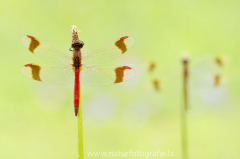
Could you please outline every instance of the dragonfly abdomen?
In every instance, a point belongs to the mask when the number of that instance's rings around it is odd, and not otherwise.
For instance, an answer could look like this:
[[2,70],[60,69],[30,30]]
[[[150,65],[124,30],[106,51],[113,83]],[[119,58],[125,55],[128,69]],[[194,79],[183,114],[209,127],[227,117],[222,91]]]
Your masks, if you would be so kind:
[[74,105],[75,115],[76,117],[78,113],[79,103],[80,88],[80,83],[79,79],[80,69],[76,68],[75,68],[74,72],[75,70],[75,79],[74,94]]

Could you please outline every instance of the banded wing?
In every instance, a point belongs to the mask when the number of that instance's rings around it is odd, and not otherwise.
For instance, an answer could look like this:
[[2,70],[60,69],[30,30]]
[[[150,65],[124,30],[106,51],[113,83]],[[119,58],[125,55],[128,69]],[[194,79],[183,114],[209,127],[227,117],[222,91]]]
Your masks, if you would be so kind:
[[122,82],[131,79],[133,76],[134,78],[135,73],[133,69],[127,66],[82,66],[82,69],[80,73],[80,80],[83,84],[90,85],[100,86],[105,85],[109,85]]
[[215,86],[219,86],[222,82],[223,75],[222,74],[222,70],[224,66],[224,60],[221,56],[217,57],[208,56],[197,60],[192,63],[192,68],[190,71],[190,75],[193,80],[194,80],[195,84],[199,86],[200,88],[204,86],[209,86],[207,87]]
[[194,63],[189,64],[191,67],[189,71],[189,87],[190,105],[191,103],[195,106],[194,107],[198,105],[200,101],[204,103],[204,105],[214,110],[218,110],[222,108],[227,105],[229,94],[227,88],[225,84],[226,80],[225,76],[223,76],[224,72],[225,60],[227,60],[222,57],[217,57],[210,56],[200,59]]
[[162,89],[162,81],[164,76],[169,76],[165,74],[167,69],[167,72],[173,72],[171,71],[170,71],[170,67],[166,68],[162,67],[159,67],[158,63],[153,61],[149,61],[151,62],[148,62],[147,70],[148,74],[149,82],[150,80],[151,88],[153,88],[156,92],[160,92]]
[[70,53],[66,53],[55,49],[48,45],[44,43],[32,36],[30,36],[26,35],[28,36],[23,36],[21,40],[24,46],[31,52],[40,58],[46,61],[54,63],[71,64],[72,62],[72,56]]
[[123,54],[133,45],[134,41],[134,39],[133,38],[129,36],[125,36],[102,48],[89,53],[85,54],[82,55],[82,64],[88,65],[89,64],[94,64],[103,63],[111,60],[114,59]]
[[68,84],[73,82],[74,80],[74,72],[71,65],[63,66],[46,65],[32,64],[26,64],[28,65],[24,65],[21,69],[22,74],[26,76],[35,80],[40,81],[51,84]]

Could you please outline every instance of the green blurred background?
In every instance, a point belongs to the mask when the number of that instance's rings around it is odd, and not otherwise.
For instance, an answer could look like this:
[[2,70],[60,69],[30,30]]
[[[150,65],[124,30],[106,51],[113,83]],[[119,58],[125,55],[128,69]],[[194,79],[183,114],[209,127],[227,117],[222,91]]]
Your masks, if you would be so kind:
[[[192,61],[209,55],[216,56],[220,54],[226,54],[229,60],[223,71],[225,80],[216,88],[210,88],[206,83],[201,89],[194,87],[190,88],[192,97],[190,101],[190,109],[188,117],[189,158],[196,159],[208,158],[213,159],[240,159],[240,129],[239,125],[240,119],[239,97],[240,81],[239,71],[240,49],[239,45],[240,37],[240,0],[220,0],[216,1],[200,0],[191,1],[187,0],[132,0],[110,1],[103,0],[75,1],[61,1],[51,0],[45,1],[23,0],[3,0],[0,6],[0,53],[1,57],[0,100],[0,159],[76,159],[78,155],[77,148],[77,120],[74,115],[73,102],[73,85],[49,85],[28,79],[20,73],[20,69],[24,64],[33,63],[46,63],[29,52],[22,44],[20,40],[23,35],[31,35],[60,50],[68,51],[71,41],[71,26],[76,25],[82,32],[79,37],[85,44],[83,52],[94,50],[104,46],[120,37],[128,35],[135,38],[135,43],[129,51],[118,59],[104,65],[127,65],[135,69],[136,73],[135,78],[125,83],[103,87],[81,86],[82,94],[84,130],[84,146],[85,158],[95,158],[87,156],[87,152],[100,151],[131,151],[153,152],[158,150],[174,152],[174,158],[181,159],[180,110],[182,93],[181,92],[181,68],[180,55],[183,50],[187,50]],[[157,93],[150,84],[153,78],[161,79],[161,91]],[[150,75],[147,70],[149,60],[156,62],[158,67],[154,73]],[[191,78],[198,80],[202,79],[203,74]],[[205,68],[207,76],[211,69]],[[195,69],[196,75],[199,69]]]

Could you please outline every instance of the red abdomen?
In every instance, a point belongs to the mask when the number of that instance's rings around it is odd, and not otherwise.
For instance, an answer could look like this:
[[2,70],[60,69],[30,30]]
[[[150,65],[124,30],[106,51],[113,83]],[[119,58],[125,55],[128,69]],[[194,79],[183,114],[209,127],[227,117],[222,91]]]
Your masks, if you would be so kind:
[[79,107],[79,95],[80,89],[79,91],[80,86],[79,81],[80,83],[79,78],[80,71],[79,68],[75,68],[74,72],[75,70],[75,78],[74,93],[74,102],[75,116],[77,116]]

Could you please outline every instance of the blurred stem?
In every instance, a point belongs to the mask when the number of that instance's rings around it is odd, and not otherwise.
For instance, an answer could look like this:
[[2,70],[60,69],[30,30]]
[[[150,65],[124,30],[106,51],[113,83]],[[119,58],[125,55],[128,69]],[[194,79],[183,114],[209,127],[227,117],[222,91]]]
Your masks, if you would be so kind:
[[78,118],[78,147],[79,155],[79,159],[83,159],[83,133],[82,118],[82,111],[81,96],[81,92],[79,88],[79,100],[80,98],[79,103]]
[[181,123],[182,147],[182,159],[188,159],[188,145],[187,138],[188,140],[187,133],[187,111],[189,107],[188,106],[188,73],[189,75],[188,66],[188,60],[189,59],[185,58],[183,60],[183,104],[181,104]]
[[187,112],[183,109],[181,109],[181,127],[182,143],[182,159],[187,159],[188,157],[188,151],[187,136],[187,114],[186,114]]

